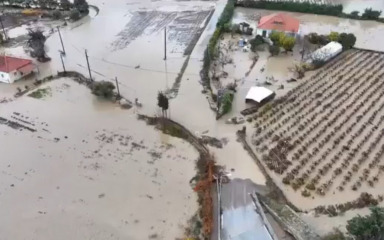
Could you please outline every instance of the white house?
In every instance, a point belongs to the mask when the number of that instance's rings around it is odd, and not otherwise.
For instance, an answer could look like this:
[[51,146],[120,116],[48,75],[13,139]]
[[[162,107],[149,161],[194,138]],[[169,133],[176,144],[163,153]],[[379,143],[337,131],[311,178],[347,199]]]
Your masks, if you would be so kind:
[[299,33],[299,30],[300,24],[299,20],[287,14],[283,13],[277,13],[279,14],[274,14],[265,16],[261,18],[257,26],[256,34],[261,36],[264,37],[269,37],[272,31],[283,32],[288,35],[295,36]]
[[30,74],[35,70],[35,66],[32,62],[31,60],[7,56],[0,56],[0,82],[9,83],[13,83],[13,82],[22,78]]

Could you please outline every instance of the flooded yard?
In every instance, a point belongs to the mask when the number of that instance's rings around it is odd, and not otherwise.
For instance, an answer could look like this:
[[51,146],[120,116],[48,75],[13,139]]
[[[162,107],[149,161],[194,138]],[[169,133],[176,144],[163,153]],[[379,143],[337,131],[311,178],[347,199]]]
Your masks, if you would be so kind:
[[[355,47],[365,49],[380,51],[384,51],[384,47],[381,43],[384,39],[384,24],[375,21],[355,20],[320,15],[297,13],[290,13],[292,12],[286,14],[288,14],[299,19],[300,23],[300,35],[305,35],[309,33],[314,32],[321,34],[328,34],[332,31],[341,32],[352,33],[357,37]],[[255,29],[257,25],[258,18],[270,14],[278,13],[280,11],[273,11],[256,9],[242,8],[237,8],[235,12],[234,22],[241,22],[245,21],[251,24],[251,27]]]
[[117,105],[99,100],[90,93],[88,89],[69,79],[60,79],[40,86],[47,93],[41,98],[37,99],[26,95],[12,102],[0,105],[0,145],[2,146],[0,196],[1,205],[0,212],[2,216],[9,216],[1,221],[0,230],[4,239],[24,239],[28,238],[45,239],[83,239],[91,236],[95,239],[175,239],[182,236],[186,222],[197,210],[196,196],[189,182],[195,174],[195,161],[198,156],[197,151],[186,142],[162,134],[158,131],[142,122],[137,120],[133,110],[121,110]]

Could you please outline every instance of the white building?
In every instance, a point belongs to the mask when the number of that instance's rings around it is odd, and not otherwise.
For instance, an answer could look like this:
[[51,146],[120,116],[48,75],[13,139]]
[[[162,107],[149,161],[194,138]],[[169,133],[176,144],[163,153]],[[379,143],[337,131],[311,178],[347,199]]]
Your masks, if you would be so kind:
[[8,83],[12,83],[30,74],[35,71],[35,66],[32,62],[31,60],[7,56],[0,56],[0,82]]
[[320,61],[324,63],[326,62],[340,53],[341,53],[343,48],[341,44],[333,41],[329,43],[321,48],[318,49],[311,54],[310,57],[307,62],[309,63],[313,63],[315,61]]

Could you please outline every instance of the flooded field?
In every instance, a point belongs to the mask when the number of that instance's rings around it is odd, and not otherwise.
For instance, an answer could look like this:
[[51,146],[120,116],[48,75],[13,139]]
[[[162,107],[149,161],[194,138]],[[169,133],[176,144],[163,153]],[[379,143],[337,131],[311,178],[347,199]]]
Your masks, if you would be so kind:
[[[380,43],[384,41],[384,24],[373,21],[366,21],[346,19],[334,17],[310,14],[294,13],[287,13],[301,20],[300,21],[300,35],[304,35],[313,32],[321,34],[328,34],[332,31],[352,33],[356,36],[357,39],[354,47],[372,50],[384,51],[384,46]],[[237,8],[235,12],[234,22],[241,22],[245,21],[249,22],[254,29],[257,27],[257,19],[260,17],[279,12],[277,11],[272,11],[255,9]]]
[[[371,8],[374,10],[383,11],[384,13],[384,2],[380,0],[330,0],[333,2],[337,4],[342,4],[343,6],[343,11],[347,13],[349,13],[353,11],[358,11],[362,14],[366,8]],[[383,12],[382,15],[383,17]]]
[[383,76],[383,54],[364,51],[349,51],[338,57],[338,59],[328,64],[311,77],[305,79],[299,86],[283,97],[281,103],[275,102],[271,105],[271,112],[259,113],[255,116],[256,121],[252,141],[259,156],[270,171],[270,173],[292,202],[303,209],[310,209],[320,205],[343,203],[356,199],[363,192],[372,193],[375,197],[384,194],[380,185],[383,181],[382,174],[384,169],[382,164],[381,157],[384,152],[381,127],[384,122],[382,115],[384,107],[381,88],[383,84],[380,80]]
[[195,174],[194,166],[199,153],[186,142],[167,136],[137,120],[134,110],[122,110],[114,104],[101,101],[91,95],[88,89],[68,79],[61,79],[43,85],[46,94],[40,99],[24,96],[12,102],[0,105],[0,145],[2,146],[0,196],[1,205],[0,212],[2,216],[9,216],[1,221],[0,230],[4,239],[82,239],[90,237],[97,239],[174,239],[183,236],[183,228],[189,219],[197,209],[196,195],[188,182]]

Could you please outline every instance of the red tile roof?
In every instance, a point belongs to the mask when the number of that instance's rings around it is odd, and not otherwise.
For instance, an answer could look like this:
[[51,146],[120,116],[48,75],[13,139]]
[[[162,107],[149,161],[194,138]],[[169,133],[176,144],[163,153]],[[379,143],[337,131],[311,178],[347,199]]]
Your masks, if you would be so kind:
[[8,73],[26,66],[32,63],[32,61],[27,59],[23,59],[14,57],[6,56],[0,56],[0,72],[4,72]]
[[262,17],[259,22],[258,27],[259,29],[272,30],[280,31],[293,32],[297,33],[298,32],[300,23],[299,20],[287,14],[281,13],[277,13],[279,14],[274,14]]

